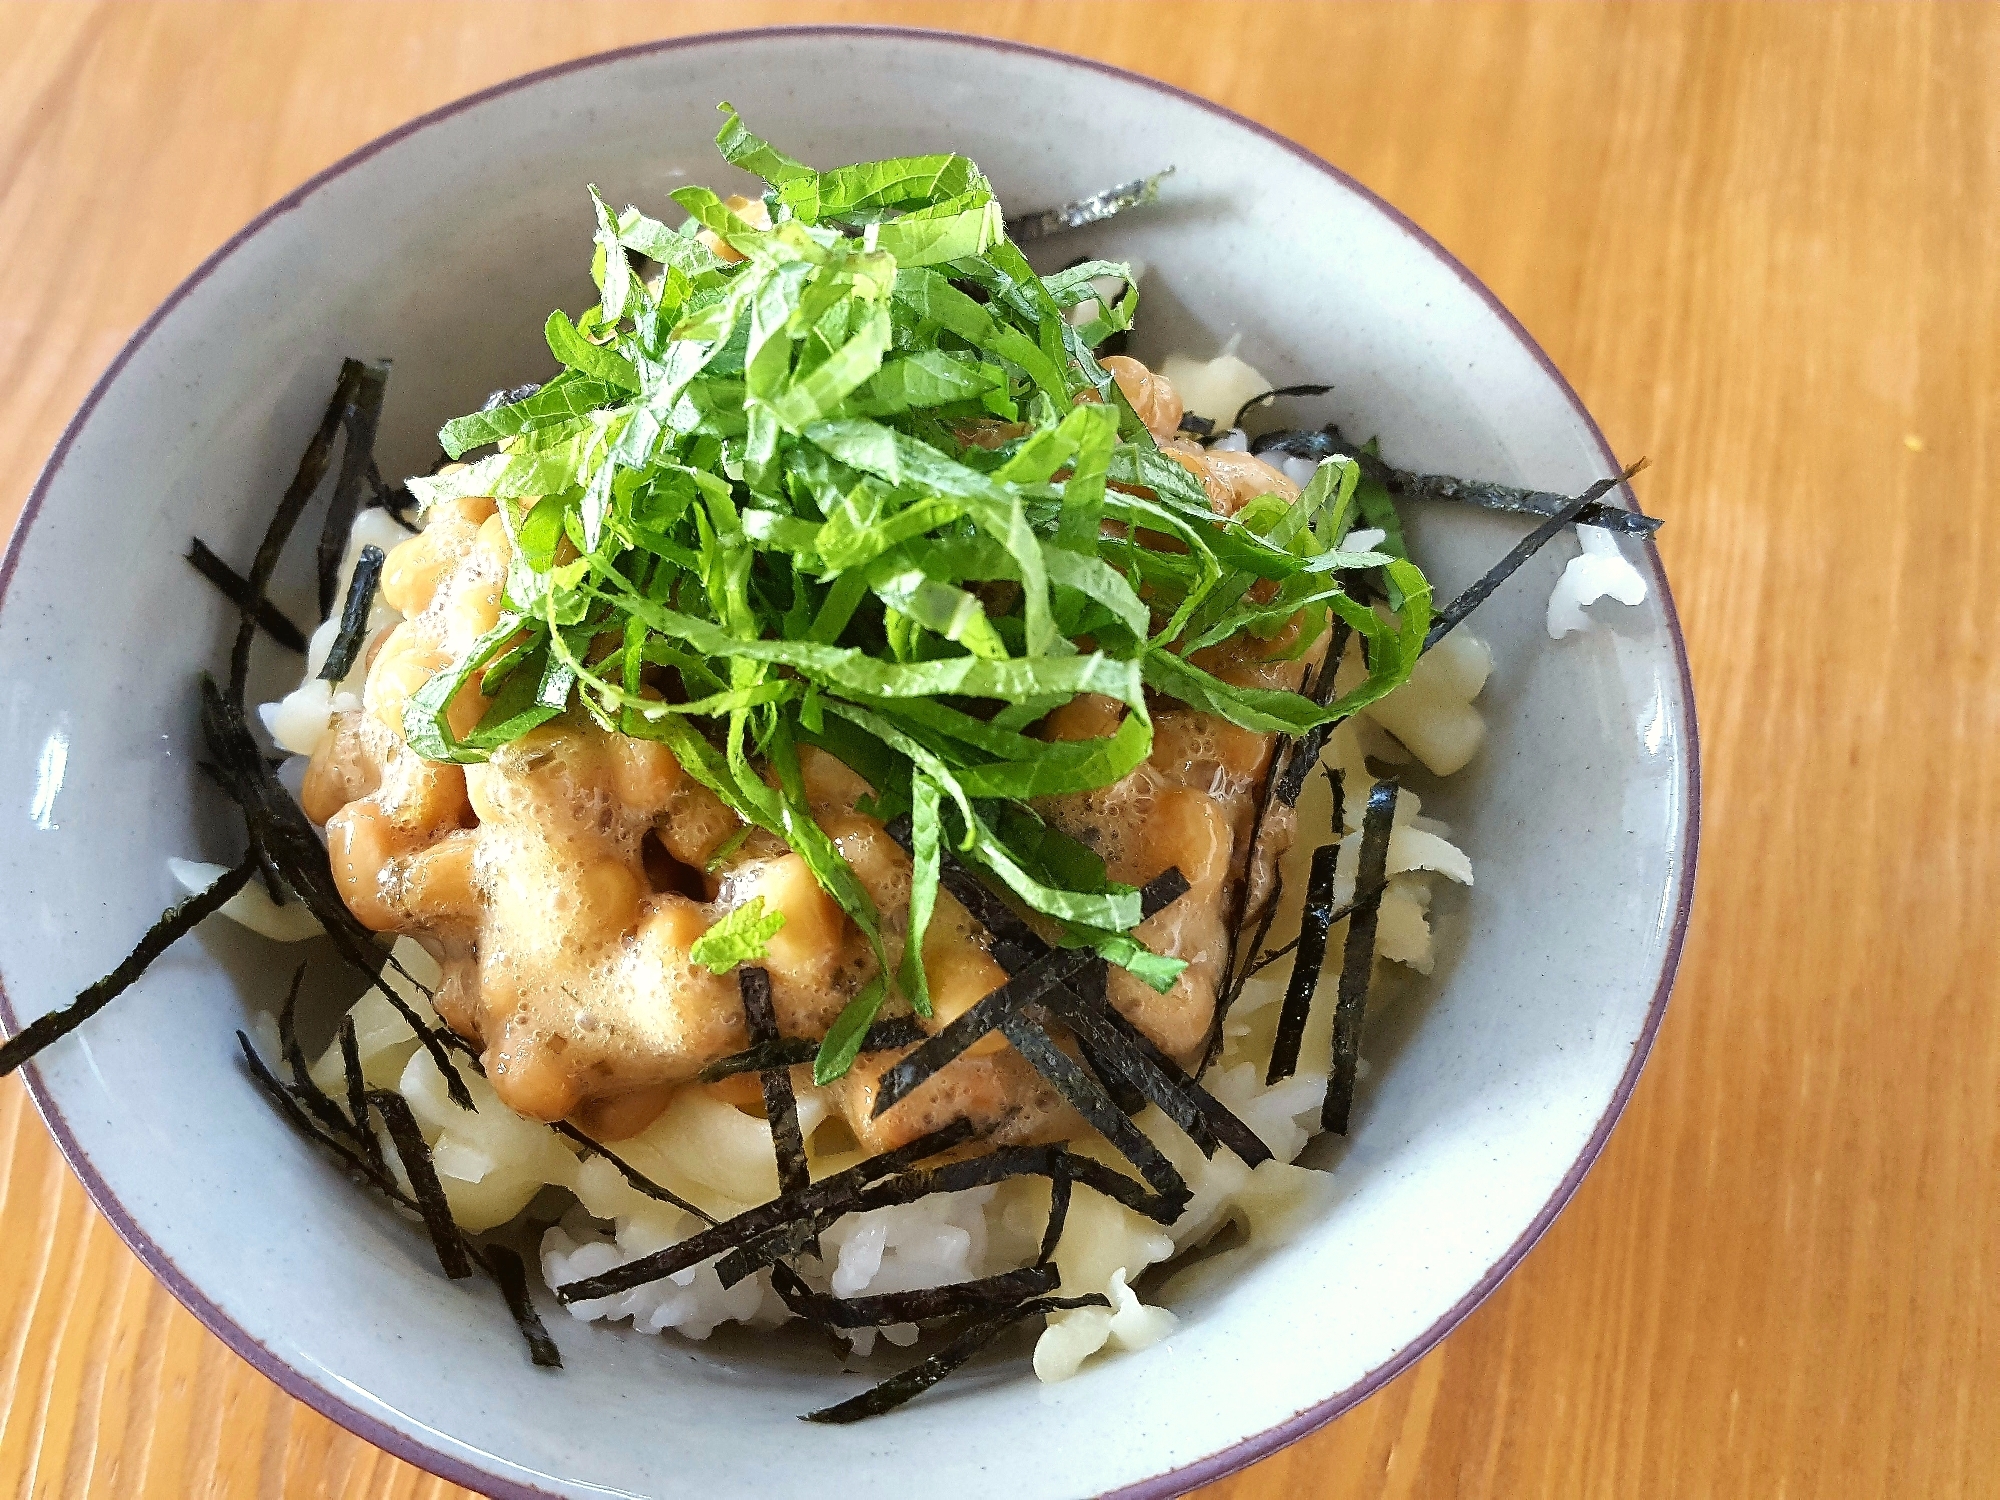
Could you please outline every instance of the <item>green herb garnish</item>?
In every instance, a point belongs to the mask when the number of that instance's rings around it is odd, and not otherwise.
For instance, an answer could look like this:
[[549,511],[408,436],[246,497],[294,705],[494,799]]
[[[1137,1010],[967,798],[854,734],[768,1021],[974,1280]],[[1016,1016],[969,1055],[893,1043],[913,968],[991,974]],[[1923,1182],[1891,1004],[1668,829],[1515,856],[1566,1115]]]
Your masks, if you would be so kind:
[[[404,728],[410,745],[432,759],[473,762],[552,716],[578,707],[607,729],[659,740],[737,815],[792,847],[874,946],[880,968],[825,1041],[817,1076],[842,1073],[894,982],[919,1014],[929,1010],[919,963],[888,964],[879,913],[805,805],[796,747],[827,748],[871,781],[878,817],[914,812],[919,836],[908,928],[921,937],[948,846],[1053,922],[1065,945],[1096,949],[1164,991],[1182,968],[1131,939],[1140,902],[1081,847],[1060,847],[1027,802],[1115,783],[1151,751],[1150,695],[1176,699],[1256,731],[1300,733],[1341,717],[1405,679],[1429,622],[1429,587],[1411,564],[1389,563],[1399,610],[1386,619],[1345,592],[1342,572],[1384,567],[1383,555],[1338,553],[1360,476],[1350,460],[1333,460],[1297,503],[1269,495],[1232,519],[1215,514],[1201,485],[1145,432],[1091,351],[1133,321],[1136,288],[1078,329],[1065,313],[1097,298],[1092,278],[1130,272],[1102,262],[1039,278],[1009,237],[989,183],[967,157],[935,154],[815,171],[761,140],[724,104],[721,154],[769,183],[759,214],[694,186],[672,194],[689,219],[678,229],[593,194],[595,307],[549,316],[545,338],[562,372],[524,399],[447,423],[439,440],[465,468],[409,483],[418,500],[495,496],[514,552],[498,627],[410,699]],[[1302,618],[1305,650],[1335,611],[1368,638],[1369,681],[1337,703],[1229,684],[1186,659],[1196,650]],[[1116,733],[1099,740],[1050,745],[1022,731],[1080,693],[1106,694],[1130,710]],[[695,955],[719,971],[760,955],[777,919],[760,912],[725,916]],[[475,672],[491,703],[478,727],[458,737],[443,710]]]
[[767,957],[769,940],[785,925],[785,914],[779,910],[766,913],[764,897],[757,896],[729,911],[690,945],[689,958],[720,975],[743,963]]

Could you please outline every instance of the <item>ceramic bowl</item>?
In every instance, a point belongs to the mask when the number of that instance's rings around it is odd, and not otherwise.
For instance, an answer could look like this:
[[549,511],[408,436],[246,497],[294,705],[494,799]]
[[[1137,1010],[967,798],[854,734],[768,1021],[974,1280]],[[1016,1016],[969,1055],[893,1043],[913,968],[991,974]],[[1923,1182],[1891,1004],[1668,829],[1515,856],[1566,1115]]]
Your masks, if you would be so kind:
[[[834,1430],[795,1417],[859,1386],[812,1351],[587,1330],[548,1307],[568,1368],[532,1369],[491,1291],[443,1281],[419,1232],[388,1215],[291,1133],[244,1079],[230,1037],[251,1009],[268,1009],[290,955],[244,933],[207,931],[29,1073],[36,1100],[76,1171],[132,1248],[213,1331],[297,1397],[392,1452],[491,1495],[813,1496],[915,1476],[955,1497],[1173,1493],[1252,1460],[1324,1422],[1408,1366],[1500,1281],[1566,1202],[1628,1097],[1663,1011],[1689,906],[1697,813],[1696,740],[1686,660],[1657,555],[1641,546],[1653,599],[1592,633],[1551,643],[1541,615],[1568,540],[1531,564],[1475,617],[1499,664],[1482,702],[1492,733],[1480,760],[1429,798],[1476,862],[1478,885],[1442,925],[1439,972],[1369,1033],[1370,1073],[1324,1209],[1292,1240],[1179,1298],[1180,1331],[1153,1352],[1097,1361],[1068,1384],[1040,1386],[1019,1362],[969,1372],[890,1419]],[[149,318],[88,397],[40,477],[0,574],[0,806],[12,824],[0,846],[0,973],[9,1028],[58,1004],[108,968],[170,899],[169,855],[234,859],[238,835],[197,776],[193,674],[223,658],[232,621],[181,557],[191,533],[246,561],[347,353],[394,357],[384,467],[424,468],[438,422],[546,368],[538,331],[549,307],[588,305],[589,184],[658,213],[681,182],[738,183],[710,148],[721,97],[784,147],[823,165],[928,149],[971,153],[1014,208],[1041,207],[1172,163],[1161,205],[1076,235],[1047,258],[1108,250],[1149,264],[1140,354],[1208,353],[1229,339],[1276,381],[1333,380],[1327,414],[1406,464],[1574,492],[1617,465],[1577,397],[1527,334],[1464,268],[1396,211],[1308,152],[1197,97],[1093,63],[997,42],[905,31],[814,28],[689,38],[579,61],[493,88],[395,130],[285,197],[217,251]],[[1448,597],[1525,530],[1504,516],[1426,509],[1411,517],[1416,549]]]

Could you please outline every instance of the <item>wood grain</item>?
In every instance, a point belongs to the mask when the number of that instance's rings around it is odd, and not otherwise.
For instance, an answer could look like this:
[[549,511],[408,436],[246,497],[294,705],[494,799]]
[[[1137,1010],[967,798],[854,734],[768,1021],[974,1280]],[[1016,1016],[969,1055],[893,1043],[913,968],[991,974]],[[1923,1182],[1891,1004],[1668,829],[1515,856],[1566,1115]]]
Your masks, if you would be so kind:
[[[1516,1276],[1416,1368],[1326,1431],[1214,1489],[1215,1496],[1901,1496],[1999,1493],[2000,997],[2000,650],[2000,471],[2000,9],[1972,6],[1666,7],[1128,4],[13,5],[0,13],[0,261],[10,273],[0,319],[0,516],[12,518],[67,415],[149,308],[237,225],[312,172],[418,111],[534,66],[665,33],[835,16],[988,31],[1102,57],[1213,97],[1308,144],[1408,210],[1498,291],[1569,374],[1621,452],[1655,458],[1647,485],[1692,648],[1707,751],[1707,821],[1698,910],[1678,993],[1630,1113],[1571,1207]],[[282,1396],[178,1309],[94,1215],[12,1080],[0,1088],[0,1491],[21,1496],[440,1496],[459,1492],[383,1456]]]

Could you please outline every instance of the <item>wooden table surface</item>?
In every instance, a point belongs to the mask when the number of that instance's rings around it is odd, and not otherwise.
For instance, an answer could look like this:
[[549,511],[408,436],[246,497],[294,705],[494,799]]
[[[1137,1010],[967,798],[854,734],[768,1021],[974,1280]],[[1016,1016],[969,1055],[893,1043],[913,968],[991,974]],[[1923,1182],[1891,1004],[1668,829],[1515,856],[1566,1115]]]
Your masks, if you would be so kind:
[[[1578,388],[1620,453],[1655,459],[1642,494],[1656,514],[1692,653],[1706,747],[1707,816],[1697,910],[1676,997],[1625,1120],[1569,1209],[1510,1281],[1410,1373],[1324,1431],[1210,1492],[1243,1496],[1923,1496],[2000,1494],[2000,984],[2000,648],[2000,9],[1958,5],[1837,7],[1200,4],[249,4],[0,5],[0,266],[0,525],[9,524],[68,415],[146,312],[240,223],[314,171],[418,112],[538,65],[668,33],[811,19],[880,20],[996,33],[1099,57],[1208,95],[1306,144],[1396,202],[1468,263],[1524,321]],[[462,1493],[371,1449],[270,1386],[173,1304],[90,1207],[12,1079],[0,1086],[0,1485],[13,1496],[436,1496]]]

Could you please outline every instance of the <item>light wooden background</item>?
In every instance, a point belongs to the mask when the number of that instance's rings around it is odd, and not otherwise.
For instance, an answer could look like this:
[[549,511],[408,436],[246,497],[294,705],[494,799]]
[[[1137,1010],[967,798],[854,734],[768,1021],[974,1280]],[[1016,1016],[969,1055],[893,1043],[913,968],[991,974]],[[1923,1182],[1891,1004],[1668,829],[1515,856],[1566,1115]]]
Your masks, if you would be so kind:
[[[1581,391],[1621,454],[1654,457],[1644,499],[1670,521],[1663,544],[1692,647],[1707,754],[1707,820],[1698,907],[1679,989],[1631,1111],[1574,1203],[1511,1281],[1411,1373],[1325,1431],[1212,1492],[1246,1496],[1931,1496],[2000,1494],[2000,1074],[2000,604],[2000,10],[1967,5],[1866,7],[896,4],[96,5],[0,5],[0,525],[12,518],[68,414],[140,319],[200,258],[261,207],[343,153],[422,110],[537,65],[662,34],[794,19],[874,19],[994,32],[1112,60],[1215,98],[1311,146],[1399,204],[1464,259],[1519,314]],[[429,1497],[460,1493],[370,1449],[270,1387],[173,1305],[94,1214],[12,1080],[0,1087],[0,1488],[17,1496]]]

